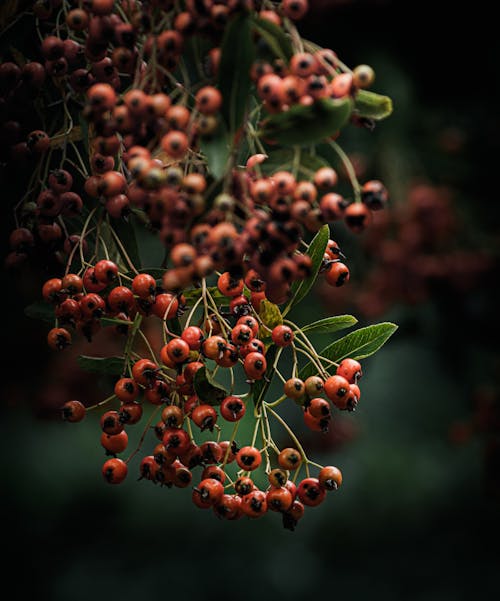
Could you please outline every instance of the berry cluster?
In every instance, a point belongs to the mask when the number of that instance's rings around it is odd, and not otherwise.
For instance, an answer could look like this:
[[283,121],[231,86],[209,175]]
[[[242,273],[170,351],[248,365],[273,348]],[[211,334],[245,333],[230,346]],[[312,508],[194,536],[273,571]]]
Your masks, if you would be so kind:
[[[413,305],[426,302],[436,290],[450,298],[448,302],[455,302],[456,295],[475,288],[494,268],[492,256],[485,248],[478,247],[477,241],[472,239],[459,247],[457,243],[464,235],[457,204],[450,189],[426,184],[418,184],[410,188],[406,202],[378,214],[363,243],[370,270],[363,282],[355,285],[351,295],[356,311],[370,318],[383,314],[394,304],[401,303]],[[324,288],[325,303],[330,304],[329,290]],[[342,302],[338,296],[334,302],[337,309]]]
[[[153,1],[125,0],[39,0],[34,5],[35,29],[40,41],[30,61],[16,53],[0,66],[1,159],[12,169],[31,167],[31,178],[14,210],[15,225],[7,264],[12,267],[49,254],[55,266],[42,288],[44,314],[56,322],[48,334],[48,346],[60,352],[81,335],[97,346],[94,335],[103,327],[114,328],[118,341],[125,339],[120,357],[79,357],[82,369],[104,371],[115,377],[113,394],[91,407],[73,399],[62,407],[65,420],[78,423],[90,409],[103,408],[101,443],[110,458],[103,465],[104,480],[113,484],[124,481],[130,461],[143,447],[152,431],[158,439],[140,463],[140,477],[161,485],[188,487],[195,467],[202,469],[192,495],[195,504],[228,519],[261,516],[269,509],[282,513],[284,526],[292,530],[307,506],[316,506],[343,481],[339,469],[309,460],[298,437],[276,409],[287,399],[295,401],[309,430],[326,432],[334,409],[353,411],[359,402],[360,352],[351,334],[340,340],[338,349],[318,354],[308,337],[307,330],[328,334],[356,323],[351,316],[332,317],[301,327],[286,318],[291,309],[306,296],[320,273],[328,284],[338,288],[350,279],[340,247],[331,237],[330,223],[341,220],[354,232],[361,233],[387,201],[387,191],[378,180],[359,184],[352,165],[336,140],[347,123],[370,126],[390,113],[390,99],[365,90],[374,80],[373,70],[363,65],[352,71],[333,52],[301,39],[294,23],[307,13],[307,0]],[[137,234],[157,243],[165,258],[147,259],[144,269]],[[144,419],[145,425],[137,447],[126,460],[116,457],[128,449],[128,428]],[[291,446],[275,444],[271,426],[273,420],[285,430]],[[267,397],[274,376],[282,380],[283,396],[271,402]],[[340,168],[309,149],[321,143],[337,158]],[[353,197],[339,195],[337,184],[346,174]],[[28,111],[33,101],[39,111]]]

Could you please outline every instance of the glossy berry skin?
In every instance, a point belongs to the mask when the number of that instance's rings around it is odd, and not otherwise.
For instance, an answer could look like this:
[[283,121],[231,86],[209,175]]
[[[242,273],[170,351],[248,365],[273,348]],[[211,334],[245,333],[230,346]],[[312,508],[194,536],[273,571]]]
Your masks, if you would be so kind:
[[45,282],[42,288],[42,295],[44,299],[48,302],[55,303],[60,302],[62,296],[64,299],[64,293],[62,293],[63,287],[61,278],[52,278]]
[[217,503],[221,500],[224,493],[224,488],[223,484],[219,481],[215,479],[211,478],[207,478],[202,480],[195,491],[197,491],[202,501],[211,505],[213,505]]
[[345,358],[347,359],[342,360],[338,367],[336,371],[337,375],[343,376],[350,384],[355,384],[362,376],[362,371],[361,364],[357,361],[349,358]]
[[257,337],[259,332],[259,325],[258,321],[254,317],[250,315],[246,315],[239,318],[237,321],[236,325],[244,325],[250,328],[252,332],[253,337]]
[[94,267],[94,275],[98,281],[107,285],[115,280],[118,274],[118,267],[113,261],[105,260],[100,260]]
[[319,480],[316,478],[306,478],[301,481],[297,488],[297,497],[303,504],[312,507],[317,506],[323,502],[326,495],[326,491],[320,484]]
[[312,399],[311,399],[308,405],[307,410],[313,417],[321,419],[322,418],[326,418],[330,416],[330,404],[324,399],[317,397]]
[[181,337],[188,345],[191,350],[200,350],[202,343],[204,339],[204,333],[199,327],[195,326],[189,326],[182,332]]
[[219,358],[223,353],[226,347],[226,343],[225,339],[218,335],[208,337],[202,344],[201,349],[204,355],[209,359],[215,360]]
[[268,478],[269,482],[272,487],[279,488],[285,486],[288,480],[288,471],[283,469],[275,468],[268,474]]
[[211,466],[206,466],[203,470],[201,474],[201,479],[203,480],[207,478],[215,479],[224,484],[226,479],[226,474],[222,468],[214,465],[209,465]]
[[171,319],[177,316],[177,312],[179,307],[179,303],[177,298],[173,295],[168,293],[163,293],[156,295],[155,300],[151,308],[153,314],[162,319]]
[[130,403],[134,401],[138,398],[139,392],[139,388],[136,382],[131,378],[121,378],[115,383],[114,392],[118,399],[123,403]]
[[305,386],[303,381],[298,378],[291,378],[284,384],[284,392],[287,397],[292,399],[296,401],[300,400],[305,394]]
[[233,396],[228,396],[222,400],[220,407],[220,413],[223,418],[227,421],[231,422],[235,422],[241,419],[245,414],[246,408],[244,402],[240,398]]
[[335,403],[335,401],[339,399],[343,399],[347,396],[349,389],[349,381],[344,377],[340,375],[336,375],[328,377],[324,384],[324,389],[325,393],[330,400]]
[[279,488],[272,488],[267,492],[266,499],[267,505],[270,510],[283,512],[289,510],[293,502],[292,495],[288,489],[284,487]]
[[293,470],[297,469],[300,465],[302,461],[302,457],[297,449],[291,448],[285,448],[279,453],[278,458],[278,462],[281,468],[288,470]]
[[71,334],[64,328],[54,328],[49,331],[47,336],[47,340],[48,344],[51,349],[60,351],[71,345]]
[[235,490],[238,495],[244,496],[248,494],[256,488],[254,483],[252,479],[248,477],[243,476],[236,481],[234,486]]
[[142,418],[143,410],[142,406],[138,403],[132,402],[124,403],[120,408],[119,413],[119,417],[120,421],[124,424],[131,425],[138,423]]
[[176,338],[167,343],[167,353],[170,359],[175,363],[182,363],[187,360],[189,356],[190,350],[189,344],[185,340],[181,338]]
[[328,284],[335,287],[339,287],[342,286],[349,281],[350,277],[350,272],[348,267],[343,263],[339,261],[335,261],[335,262],[331,264],[328,270],[326,271],[325,278]]
[[166,448],[172,452],[174,452],[178,455],[180,455],[186,451],[189,447],[191,441],[188,433],[184,430],[180,428],[166,428],[163,435],[162,441]]
[[252,471],[256,469],[261,465],[262,459],[261,453],[254,447],[250,446],[246,446],[241,448],[238,452],[236,456],[236,461],[240,468],[248,471]]
[[241,509],[241,497],[234,495],[224,494],[220,500],[213,506],[214,513],[220,518],[232,521],[238,519],[243,516]]
[[318,376],[311,376],[304,381],[305,388],[306,394],[310,397],[314,397],[321,393],[324,387],[324,381]]
[[297,524],[299,520],[303,517],[304,513],[304,505],[298,500],[294,500],[291,507],[288,511],[283,513],[283,526],[289,530],[294,531]]
[[231,332],[231,338],[232,342],[236,345],[244,345],[250,342],[254,335],[250,327],[244,324],[237,324]]
[[217,282],[217,286],[219,290],[224,296],[231,297],[237,297],[243,293],[244,283],[242,279],[237,279],[233,278],[229,272],[225,272],[219,277]]
[[304,423],[310,430],[318,432],[327,432],[329,428],[330,419],[330,415],[322,417],[317,417],[313,416],[310,412],[306,410],[303,415]]
[[106,411],[102,416],[100,422],[102,431],[109,435],[115,435],[120,433],[123,429],[123,424],[117,411]]
[[86,408],[80,401],[72,400],[65,403],[62,408],[61,412],[63,420],[70,422],[75,423],[83,420],[86,413]]
[[181,408],[175,405],[168,405],[162,410],[161,418],[167,427],[172,428],[177,428],[181,426],[184,420],[184,416]]
[[284,325],[278,325],[273,329],[271,334],[273,342],[280,347],[284,347],[289,346],[292,344],[294,336],[292,329],[288,326]]
[[199,405],[193,409],[191,414],[191,418],[196,425],[203,431],[207,429],[213,431],[214,426],[217,420],[217,413],[213,406],[206,404],[202,404],[204,405]]
[[333,466],[325,466],[319,471],[318,478],[319,482],[322,487],[329,491],[336,490],[342,485],[342,473],[337,467]]
[[118,454],[122,452],[127,448],[128,442],[128,437],[127,432],[123,431],[116,435],[109,435],[103,432],[101,435],[101,444],[105,450],[109,453],[114,454]]
[[244,369],[246,374],[249,378],[253,380],[257,380],[262,379],[266,371],[267,367],[267,363],[265,357],[261,353],[255,352],[251,352],[245,357],[244,362]]
[[258,490],[253,490],[253,491],[242,497],[241,508],[242,512],[247,516],[251,518],[259,518],[267,512],[267,498],[265,492]]
[[119,484],[124,481],[126,477],[128,472],[128,468],[126,463],[122,460],[117,458],[113,458],[106,461],[102,468],[102,473],[104,478],[107,483],[112,484]]
[[135,305],[135,302],[133,292],[128,288],[124,286],[117,286],[111,290],[108,296],[107,301],[109,308],[114,312],[122,312],[129,313]]
[[137,383],[150,388],[153,384],[158,370],[158,366],[155,363],[148,359],[140,359],[133,365],[132,370],[132,375],[134,379]]
[[147,274],[139,274],[133,279],[132,284],[132,289],[133,293],[141,298],[145,299],[155,294],[156,286],[156,281],[151,275]]

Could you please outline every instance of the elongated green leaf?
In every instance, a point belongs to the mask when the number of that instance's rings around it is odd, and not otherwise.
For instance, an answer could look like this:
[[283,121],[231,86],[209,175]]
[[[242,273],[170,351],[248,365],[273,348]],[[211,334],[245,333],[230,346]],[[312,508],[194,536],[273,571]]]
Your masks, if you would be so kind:
[[116,326],[120,325],[130,327],[134,324],[132,323],[134,322],[115,318],[103,317],[100,320],[100,322],[103,327],[112,326]]
[[240,14],[231,20],[225,31],[221,49],[221,58],[219,70],[219,89],[223,97],[222,113],[229,131],[234,134],[242,124],[244,119],[250,97],[251,80],[250,73],[255,54],[255,50],[252,38],[252,31],[253,27],[250,15]]
[[342,128],[348,121],[351,114],[353,105],[351,99],[339,99],[321,98],[309,106],[293,105],[288,111],[273,115],[264,121],[258,135],[269,144],[296,145],[307,145],[324,139],[332,135]]
[[116,356],[107,357],[103,358],[86,356],[83,355],[78,357],[77,362],[80,368],[85,371],[106,375],[122,375],[124,367],[124,358]]
[[393,108],[392,100],[390,97],[364,90],[359,90],[355,98],[355,103],[354,110],[356,114],[367,119],[380,120],[384,119],[391,115]]
[[352,326],[356,324],[358,320],[354,316],[348,315],[341,315],[339,316],[335,316],[322,319],[302,327],[302,331],[309,334],[314,333],[314,334],[323,333],[332,333]]
[[[260,166],[262,172],[266,175],[271,175],[277,171],[288,168],[294,162],[294,150],[290,148],[276,150],[270,153],[268,158]],[[302,150],[300,157],[300,164],[297,170],[308,178],[313,174],[310,172],[315,172],[321,168],[329,165],[325,159],[317,155],[312,155]]]
[[[124,248],[126,253],[137,269],[141,268],[141,261],[134,227],[131,217],[127,220],[123,219],[110,219],[110,223]],[[125,265],[130,266],[121,248],[119,246],[118,249]]]
[[288,63],[293,54],[293,49],[290,39],[283,30],[268,20],[255,17],[254,22],[255,28],[260,36],[262,37],[275,55]]
[[321,266],[323,258],[330,235],[329,227],[326,223],[318,232],[311,242],[307,254],[312,258],[312,269],[310,277],[301,281],[294,282],[291,287],[292,296],[283,313],[285,316],[290,309],[301,301],[308,293],[314,284]]
[[[215,301],[224,302],[228,305],[230,300],[219,291],[217,287],[208,287],[207,290]],[[202,288],[194,288],[192,289],[183,291],[183,295],[184,295],[187,301],[195,301],[199,299],[202,294]]]
[[217,180],[222,178],[225,173],[226,167],[230,152],[230,145],[227,130],[225,124],[221,121],[215,132],[209,136],[203,136],[200,142],[200,146],[203,153],[206,157],[209,171],[212,176]]
[[182,334],[183,329],[181,325],[180,321],[178,317],[174,317],[168,320],[168,326],[170,331],[174,334],[178,336]]
[[26,307],[24,311],[25,315],[30,318],[44,321],[53,324],[55,320],[54,310],[53,306],[48,303],[42,301],[38,301]]
[[254,382],[252,386],[252,392],[254,405],[258,408],[264,399],[265,395],[267,392],[271,383],[274,372],[274,363],[278,349],[277,345],[271,344],[267,350],[265,357],[266,357],[267,367],[265,377]]
[[[377,352],[394,333],[398,326],[390,322],[386,322],[359,329],[334,342],[322,350],[319,354],[331,361],[338,362],[345,358],[350,358],[358,360],[365,358]],[[316,368],[313,364],[309,363],[302,368],[299,374],[299,378],[304,379],[318,372]],[[325,364],[326,371],[331,372],[334,367],[329,364]]]
[[197,395],[202,402],[212,405],[219,405],[224,398],[228,396],[228,392],[222,385],[215,381],[205,367],[201,367],[196,373],[194,379],[194,388]]

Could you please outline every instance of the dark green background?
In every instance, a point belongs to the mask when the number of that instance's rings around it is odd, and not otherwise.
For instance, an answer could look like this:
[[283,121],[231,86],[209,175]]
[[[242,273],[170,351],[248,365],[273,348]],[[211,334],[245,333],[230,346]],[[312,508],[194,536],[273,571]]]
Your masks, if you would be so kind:
[[[485,452],[495,435],[477,435],[461,446],[449,443],[449,427],[456,419],[468,419],[474,408],[470,397],[479,384],[495,385],[495,370],[498,366],[494,335],[497,328],[495,282],[488,281],[465,296],[438,290],[430,301],[419,307],[394,307],[387,317],[401,323],[401,329],[381,353],[365,363],[360,410],[346,418],[358,435],[320,458],[343,468],[345,485],[316,510],[309,511],[294,534],[283,530],[275,514],[258,521],[223,522],[191,505],[187,491],[161,489],[130,478],[120,487],[105,486],[100,475],[99,425],[94,420],[74,426],[48,419],[37,403],[44,385],[57,383],[58,373],[46,371],[52,355],[44,347],[45,327],[24,317],[21,308],[38,294],[36,278],[3,275],[4,343],[0,429],[5,584],[14,587],[9,598],[65,600],[162,598],[193,599],[319,598],[448,601],[494,598],[498,593],[498,478],[500,463]],[[356,132],[350,138],[351,147],[375,153],[375,164],[403,191],[414,175],[455,187],[461,213],[474,236],[484,239],[492,252],[498,215],[495,175],[498,158],[497,77],[498,44],[488,32],[488,17],[477,2],[462,13],[442,3],[352,2],[316,2],[323,11],[303,24],[305,35],[335,49],[347,64],[370,63],[377,69],[377,90],[393,95],[396,109],[392,120],[381,125],[373,136]],[[466,143],[459,156],[443,156],[436,143],[436,132],[451,125],[463,130]],[[311,298],[296,320],[324,312],[318,299]],[[480,32],[481,46],[471,40],[470,31]],[[10,214],[5,211],[3,230],[11,229]],[[353,265],[355,275],[362,278],[362,266]]]

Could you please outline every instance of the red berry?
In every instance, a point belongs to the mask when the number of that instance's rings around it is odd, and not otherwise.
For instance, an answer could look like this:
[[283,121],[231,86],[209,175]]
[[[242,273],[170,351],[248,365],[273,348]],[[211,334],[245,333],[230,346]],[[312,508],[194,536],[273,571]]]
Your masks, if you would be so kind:
[[127,432],[123,431],[116,435],[109,435],[103,432],[101,435],[101,444],[108,453],[114,454],[118,454],[122,452],[127,448],[128,442],[128,437]]
[[349,358],[345,358],[347,359],[342,360],[338,367],[336,371],[337,375],[343,376],[348,382],[352,384],[356,383],[358,379],[362,377],[362,371],[360,363],[357,361]]
[[217,420],[217,413],[213,406],[206,404],[196,406],[193,410],[192,409],[191,418],[196,425],[203,431],[207,429],[213,431],[214,426]]
[[304,505],[311,506],[316,506],[322,503],[325,497],[326,493],[325,489],[321,485],[317,478],[306,478],[300,482],[297,488],[297,494],[298,498]]
[[250,446],[246,446],[241,448],[236,455],[236,461],[240,468],[248,471],[252,471],[258,468],[262,461],[262,457],[259,451],[254,447]]
[[291,345],[293,341],[294,335],[292,330],[289,326],[283,325],[278,325],[273,329],[271,334],[273,342],[279,347],[283,347]]
[[117,458],[113,458],[106,461],[102,468],[102,472],[103,476],[107,483],[112,484],[118,484],[124,481],[126,477],[128,472],[128,468],[126,463],[122,460]]
[[235,422],[239,420],[244,416],[246,409],[244,402],[240,398],[233,396],[228,396],[221,401],[220,410],[221,416],[227,421],[231,422]]
[[61,411],[62,417],[65,421],[72,422],[78,422],[84,419],[86,413],[86,409],[84,405],[79,401],[75,400],[71,400],[64,404]]

